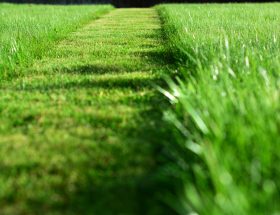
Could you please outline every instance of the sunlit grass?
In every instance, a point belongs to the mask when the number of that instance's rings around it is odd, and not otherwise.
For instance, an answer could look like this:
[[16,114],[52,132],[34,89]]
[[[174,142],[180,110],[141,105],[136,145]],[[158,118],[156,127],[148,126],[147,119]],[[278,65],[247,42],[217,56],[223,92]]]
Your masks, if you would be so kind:
[[169,50],[178,64],[177,78],[169,81],[170,89],[161,91],[169,98],[173,108],[166,113],[166,117],[174,127],[174,134],[178,143],[168,145],[174,161],[173,171],[178,170],[184,189],[179,195],[180,202],[174,205],[181,215],[193,212],[200,214],[273,214],[279,213],[279,206],[280,172],[278,166],[280,159],[280,144],[279,140],[280,116],[279,94],[280,86],[280,25],[280,4],[229,4],[227,5],[164,5],[157,7],[162,17]]
[[9,77],[13,77],[20,74],[21,69],[30,65],[34,59],[40,59],[43,55],[52,50],[53,46],[53,42],[63,38],[69,33],[87,22],[102,15],[112,9],[112,6],[52,6],[42,5],[38,6],[34,5],[23,5],[3,4],[0,4],[0,38],[1,42],[0,47],[0,75],[1,79]]

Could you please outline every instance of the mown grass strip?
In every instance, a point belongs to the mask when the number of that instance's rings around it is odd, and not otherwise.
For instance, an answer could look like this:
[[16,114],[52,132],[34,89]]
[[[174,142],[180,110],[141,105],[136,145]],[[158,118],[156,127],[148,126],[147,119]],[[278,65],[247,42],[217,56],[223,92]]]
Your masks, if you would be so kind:
[[108,14],[71,34],[64,40],[58,43],[55,50],[22,72],[22,77],[2,83],[0,94],[0,136],[0,155],[1,159],[0,186],[1,213],[19,213],[34,214],[38,212],[48,214],[88,214],[162,214],[163,210],[153,199],[159,185],[153,183],[153,177],[157,162],[156,150],[160,147],[159,143],[166,138],[159,109],[163,103],[152,85],[159,82],[165,69],[164,56],[165,50],[162,44],[159,20],[155,9],[118,9]]

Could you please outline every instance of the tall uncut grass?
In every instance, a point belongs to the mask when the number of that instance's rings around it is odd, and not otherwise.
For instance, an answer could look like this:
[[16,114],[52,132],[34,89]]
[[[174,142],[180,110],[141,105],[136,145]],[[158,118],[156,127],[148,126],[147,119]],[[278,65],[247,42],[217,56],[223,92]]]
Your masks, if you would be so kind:
[[280,4],[228,4],[226,5],[162,5],[158,7],[164,25],[164,29],[168,42],[168,46],[178,65],[177,77],[168,80],[170,88],[162,91],[169,99],[172,105],[172,109],[166,112],[166,118],[173,125],[176,142],[169,145],[170,154],[173,160],[173,170],[184,186],[178,186],[179,193],[172,204],[180,214],[280,214],[280,140],[279,136],[280,128],[280,47]]
[[53,44],[53,42],[66,36],[70,32],[74,30],[81,25],[86,22],[103,14],[111,9],[111,6],[70,6],[24,5],[0,4],[0,77],[1,79],[14,76],[20,74],[20,69],[30,64],[35,58],[37,59],[41,57],[50,49]]

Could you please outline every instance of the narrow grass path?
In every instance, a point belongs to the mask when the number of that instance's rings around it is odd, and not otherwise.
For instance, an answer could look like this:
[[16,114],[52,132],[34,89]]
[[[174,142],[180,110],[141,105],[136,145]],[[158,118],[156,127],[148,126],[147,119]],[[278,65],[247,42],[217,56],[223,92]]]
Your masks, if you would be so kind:
[[161,117],[159,109],[162,103],[152,85],[159,82],[165,69],[163,61],[164,56],[159,19],[154,9],[118,9],[87,25],[57,45],[56,53],[35,63],[34,66],[23,72],[23,77],[2,84],[0,94],[0,155],[1,159],[0,186],[0,198],[2,214],[9,213],[35,214],[38,212],[46,214],[61,214],[92,214],[164,214],[153,198],[157,188],[153,184],[153,172],[156,167],[156,151],[164,137],[163,134]]

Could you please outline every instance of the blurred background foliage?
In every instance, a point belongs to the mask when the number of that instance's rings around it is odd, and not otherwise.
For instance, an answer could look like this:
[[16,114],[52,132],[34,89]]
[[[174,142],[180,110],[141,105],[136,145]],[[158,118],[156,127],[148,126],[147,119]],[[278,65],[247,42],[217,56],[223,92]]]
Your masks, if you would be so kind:
[[0,2],[21,3],[25,3],[46,4],[111,4],[115,6],[116,7],[148,7],[153,6],[157,4],[164,3],[219,3],[240,2],[271,2],[268,0],[0,0]]

